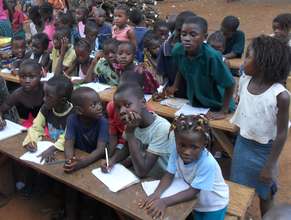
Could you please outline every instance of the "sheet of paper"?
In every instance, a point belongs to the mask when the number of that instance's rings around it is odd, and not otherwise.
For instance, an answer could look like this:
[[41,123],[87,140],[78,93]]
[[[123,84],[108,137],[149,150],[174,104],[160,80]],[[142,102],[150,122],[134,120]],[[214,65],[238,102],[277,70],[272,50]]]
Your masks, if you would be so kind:
[[[172,183],[164,192],[161,197],[162,198],[168,197],[176,194],[189,188],[190,187],[183,179],[179,178],[174,178],[173,182]],[[152,194],[156,189],[157,188],[160,181],[161,180],[157,180],[153,181],[148,181],[142,182],[142,185],[143,189],[147,195],[148,196]]]
[[97,93],[105,90],[106,89],[110,88],[112,86],[104,84],[103,84],[96,82],[93,82],[84,84],[80,85],[83,87],[88,87],[94,89]]
[[159,103],[162,105],[165,105],[175,109],[181,109],[179,108],[183,107],[184,103],[185,104],[190,102],[186,99],[180,98],[168,98],[163,100]]
[[54,73],[47,73],[46,76],[41,78],[41,82],[46,82],[47,81],[54,76]]
[[110,173],[103,173],[100,168],[99,168],[92,170],[92,174],[95,176],[108,187],[110,191],[115,192],[117,192],[139,182],[139,179],[129,170],[122,165],[120,164],[116,164],[112,169]]
[[69,78],[71,78],[71,81],[78,80],[82,80],[82,77],[77,76],[73,76]]
[[209,110],[209,108],[203,108],[193,107],[188,104],[184,104],[175,114],[175,116],[179,116],[181,114],[188,115],[192,115],[207,114]]
[[33,153],[29,152],[27,152],[20,157],[21,160],[29,161],[34,163],[43,165],[46,162],[44,161],[40,162],[41,158],[42,157],[37,157],[51,146],[53,145],[53,143],[48,141],[40,141],[38,142],[37,143],[37,151]]
[[152,95],[148,94],[145,94],[144,97],[147,103],[152,97]]
[[6,127],[1,131],[0,132],[0,141],[16,135],[21,133],[21,132],[26,130],[26,128],[20,125],[15,123],[8,120],[4,120],[6,121]]
[[7,74],[11,74],[12,71],[10,69],[6,68],[2,69],[1,68],[1,73]]

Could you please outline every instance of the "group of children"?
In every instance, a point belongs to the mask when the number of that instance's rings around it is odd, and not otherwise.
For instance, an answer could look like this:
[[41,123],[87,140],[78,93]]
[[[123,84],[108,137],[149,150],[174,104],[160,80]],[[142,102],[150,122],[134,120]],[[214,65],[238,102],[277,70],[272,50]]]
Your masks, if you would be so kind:
[[[27,136],[22,144],[28,151],[35,152],[38,141],[46,137],[52,139],[53,145],[40,155],[45,162],[52,162],[56,151],[64,151],[66,162],[63,169],[67,173],[72,173],[101,159],[102,172],[109,172],[116,162],[132,168],[135,174],[141,178],[146,177],[162,178],[158,187],[154,193],[138,204],[154,218],[163,216],[167,206],[197,198],[194,214],[195,219],[224,219],[229,201],[229,189],[223,178],[219,165],[207,148],[212,143],[208,119],[223,119],[231,112],[235,112],[231,121],[240,128],[236,141],[231,168],[231,180],[255,188],[260,198],[262,216],[270,209],[277,188],[276,175],[278,159],[287,137],[288,130],[289,94],[284,85],[290,70],[290,40],[291,14],[279,14],[273,21],[274,36],[259,36],[253,39],[247,48],[245,60],[239,72],[228,69],[228,59],[243,57],[245,44],[244,32],[238,30],[239,22],[238,17],[228,16],[223,19],[220,30],[208,35],[208,25],[206,20],[190,11],[185,11],[168,17],[167,21],[157,21],[152,29],[144,24],[142,12],[136,9],[129,10],[125,4],[115,7],[113,24],[106,22],[106,12],[101,8],[80,6],[74,11],[62,11],[54,9],[48,2],[30,9],[29,14],[34,31],[28,48],[25,37],[17,36],[12,37],[12,55],[8,60],[1,59],[2,67],[9,67],[19,75],[21,86],[9,95],[5,91],[0,108],[0,128],[5,130],[7,113],[11,116],[14,105],[24,125],[29,127]],[[143,95],[156,93],[159,85],[166,85],[163,92],[154,96],[158,99],[167,96],[185,97],[195,107],[211,108],[209,115],[187,116],[181,115],[175,118],[172,123],[151,111]],[[117,87],[112,101],[108,103],[105,115],[100,97],[93,89],[85,87],[76,88],[80,84],[87,82],[100,82]],[[182,178],[192,187],[173,196],[161,199],[161,195],[169,186],[176,175]],[[76,207],[70,199],[66,211],[67,219],[76,219]],[[238,91],[239,101],[236,106],[234,99],[235,82],[233,74],[241,74]],[[74,149],[79,149],[89,154],[79,158],[74,155]],[[105,146],[109,146],[110,156],[108,165],[104,159]],[[40,80],[48,72],[53,72],[54,76],[45,83]],[[0,16],[6,12],[2,5],[7,1],[0,0]],[[7,24],[8,20],[1,20],[0,30]],[[78,76],[78,79],[71,80],[70,76]]]

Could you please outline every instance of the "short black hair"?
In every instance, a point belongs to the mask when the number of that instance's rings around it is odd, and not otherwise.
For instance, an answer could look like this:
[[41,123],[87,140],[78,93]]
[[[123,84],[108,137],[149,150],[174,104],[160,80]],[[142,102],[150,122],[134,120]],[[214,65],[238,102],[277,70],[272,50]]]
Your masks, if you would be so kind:
[[40,7],[38,6],[31,6],[31,8],[29,10],[29,17],[32,21],[34,23],[38,25],[40,25],[42,22],[40,18],[41,18],[40,11]]
[[290,47],[279,40],[270,36],[261,35],[258,37],[254,38],[249,46],[248,50],[251,48],[254,52],[254,59],[256,68],[262,73],[264,74],[264,77],[267,82],[275,83],[278,82],[278,83],[286,81],[290,71],[291,62],[290,51]]
[[85,24],[85,32],[89,30],[98,31],[98,28],[95,20],[93,19],[87,19],[86,23]]
[[190,17],[194,17],[197,15],[194,12],[190,11],[184,11],[179,14],[178,15],[176,19],[175,30],[179,32],[180,31],[183,24],[186,19]]
[[21,73],[23,72],[25,68],[29,67],[33,69],[41,74],[41,68],[42,68],[40,64],[35,60],[31,59],[25,59],[20,65],[19,70],[19,74],[23,74]]
[[71,97],[73,89],[73,85],[70,79],[67,77],[63,75],[55,75],[47,81],[47,85],[55,87],[56,94],[60,97],[62,97],[66,98],[67,101],[71,100]]
[[88,16],[89,12],[88,8],[84,6],[81,6],[76,9],[79,9],[84,12],[85,16]]
[[125,12],[126,16],[129,16],[129,13],[130,11],[127,5],[125,4],[119,4],[113,9],[116,10],[121,10]]
[[45,33],[38,33],[34,35],[33,34],[32,39],[34,39],[40,41],[40,44],[41,42],[43,48],[47,50],[49,45],[49,39],[47,34]]
[[98,97],[100,98],[98,93],[93,89],[88,87],[80,87],[76,89],[72,92],[72,96],[71,99],[72,103],[75,107],[77,106],[82,107],[84,103],[84,102],[88,96],[87,95],[88,93],[92,93],[97,94]]
[[222,20],[221,26],[227,30],[236,31],[240,24],[240,23],[239,19],[235,16],[229,15],[231,16],[228,16],[224,17],[223,22]]
[[151,44],[155,41],[162,43],[161,42],[161,41],[160,37],[151,30],[150,30],[146,32],[143,39],[144,47],[144,48],[148,49],[152,47],[153,44]]
[[132,83],[137,83],[142,89],[144,86],[144,75],[134,71],[126,71],[122,73],[119,80],[120,82],[123,81],[121,82]]
[[144,99],[144,92],[142,88],[141,88],[139,84],[131,82],[129,83],[123,83],[118,86],[114,94],[114,96],[117,94],[128,92],[130,92],[131,95],[136,97],[138,99]]
[[74,48],[80,48],[87,49],[89,51],[91,50],[91,46],[87,39],[83,38],[82,38],[78,40],[75,45]]
[[141,10],[140,10],[136,8],[134,8],[134,9],[130,11],[129,18],[130,21],[135,25],[139,25],[144,19],[144,15]]
[[222,32],[220,31],[216,31],[211,34],[210,35],[207,39],[207,43],[216,42],[218,42],[224,45],[222,46],[225,46],[225,38]]
[[208,24],[207,20],[202,17],[198,16],[193,17],[192,15],[192,17],[188,17],[184,22],[183,25],[186,24],[194,24],[198,25],[201,29],[201,31],[205,34],[207,34],[208,30]]
[[68,25],[68,27],[72,28],[75,23],[76,23],[71,11],[68,11],[65,13],[61,11],[57,13],[57,15],[60,20],[63,24]]
[[13,43],[15,41],[26,41],[24,37],[17,35],[15,37],[14,35],[11,42]]
[[161,27],[165,27],[169,29],[169,27],[168,23],[164,20],[160,20],[162,19],[158,20],[154,23],[153,30],[155,32]]
[[278,15],[273,19],[273,23],[275,22],[279,24],[281,29],[286,30],[290,30],[291,28],[291,13],[283,13]]
[[67,37],[70,41],[70,36],[71,32],[70,28],[59,28],[58,30],[57,28],[54,34],[54,37],[58,37],[56,38],[60,39],[64,37]]
[[118,48],[121,46],[127,45],[130,49],[133,54],[137,53],[136,52],[135,46],[130,42],[128,41],[129,42],[123,41],[125,42],[120,42],[118,46]]
[[114,46],[116,49],[117,51],[117,48],[120,42],[117,40],[113,38],[109,38],[104,41],[102,47],[104,51],[104,48],[108,47],[110,45],[114,45]]
[[40,6],[39,11],[40,15],[43,17],[45,16],[46,17],[51,21],[53,18],[53,6],[49,3],[46,2],[44,3]]

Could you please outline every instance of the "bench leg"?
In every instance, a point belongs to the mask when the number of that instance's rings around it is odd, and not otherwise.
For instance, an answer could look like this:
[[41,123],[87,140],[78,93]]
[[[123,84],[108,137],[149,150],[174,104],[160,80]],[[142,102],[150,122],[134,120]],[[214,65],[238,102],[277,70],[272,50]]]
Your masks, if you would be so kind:
[[233,149],[233,145],[229,140],[225,133],[220,130],[213,128],[211,129],[212,133],[218,142],[221,146],[227,153],[232,159]]

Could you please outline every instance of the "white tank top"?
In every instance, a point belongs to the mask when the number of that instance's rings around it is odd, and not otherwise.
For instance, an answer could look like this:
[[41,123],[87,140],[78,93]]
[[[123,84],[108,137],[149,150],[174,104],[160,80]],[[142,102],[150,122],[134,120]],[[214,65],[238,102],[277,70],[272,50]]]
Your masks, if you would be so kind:
[[277,105],[277,96],[284,91],[288,91],[282,84],[278,83],[273,84],[272,86],[263,93],[258,95],[254,95],[249,92],[247,88],[252,77],[246,75],[242,75],[240,79],[239,86],[239,92],[240,100],[237,108],[230,122],[238,126],[240,129],[240,135],[248,139],[253,140],[262,144],[267,144],[270,140],[274,140],[276,136],[277,130],[277,114],[278,110]]

